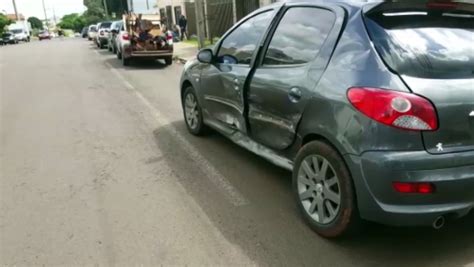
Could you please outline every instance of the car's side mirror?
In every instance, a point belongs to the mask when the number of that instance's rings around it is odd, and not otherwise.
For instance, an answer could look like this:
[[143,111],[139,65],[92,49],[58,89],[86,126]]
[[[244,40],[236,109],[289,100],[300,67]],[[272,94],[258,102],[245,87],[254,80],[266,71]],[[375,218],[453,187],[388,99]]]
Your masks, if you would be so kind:
[[213,57],[213,51],[210,49],[203,49],[198,53],[197,58],[201,63],[205,63],[209,64],[212,63]]

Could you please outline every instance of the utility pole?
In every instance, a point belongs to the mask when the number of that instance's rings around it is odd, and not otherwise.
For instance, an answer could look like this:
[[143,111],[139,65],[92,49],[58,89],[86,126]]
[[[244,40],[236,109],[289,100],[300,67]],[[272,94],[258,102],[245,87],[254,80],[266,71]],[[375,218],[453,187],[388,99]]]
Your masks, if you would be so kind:
[[48,21],[48,20],[45,4],[45,0],[42,0],[43,9],[44,13],[45,19],[46,28],[49,28]]
[[108,11],[107,0],[103,0],[104,10],[105,10],[105,14],[108,18],[109,14]]
[[14,0],[12,0],[13,5],[16,18],[17,21],[20,21],[20,18],[17,10],[16,1]]
[[148,10],[150,9],[149,0],[146,0],[147,11]]
[[133,0],[128,0],[129,6],[129,12],[133,12],[134,10],[134,5]]
[[203,0],[195,0],[195,5],[197,33],[198,37],[199,49],[202,49],[205,45],[205,24],[204,15]]
[[57,21],[55,12],[55,8],[53,6],[53,19],[55,26],[57,23]]

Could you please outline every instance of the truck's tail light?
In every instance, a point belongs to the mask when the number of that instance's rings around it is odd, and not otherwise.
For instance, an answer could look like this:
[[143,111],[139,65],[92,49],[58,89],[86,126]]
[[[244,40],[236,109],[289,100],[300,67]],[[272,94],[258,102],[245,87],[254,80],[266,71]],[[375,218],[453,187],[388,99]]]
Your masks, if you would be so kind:
[[170,45],[173,44],[173,35],[171,31],[167,31],[166,35],[166,39],[169,45],[170,43]]
[[124,33],[122,36],[122,39],[125,40],[130,40],[130,37],[128,33]]
[[413,94],[383,89],[362,87],[355,87],[348,90],[348,98],[354,107],[362,113],[375,121],[394,127],[407,130],[426,131],[435,131],[438,127],[438,118],[434,106],[426,99],[420,96]]
[[434,184],[430,183],[413,183],[397,182],[393,182],[392,185],[395,190],[396,191],[400,193],[409,194],[431,194],[435,192],[435,188]]

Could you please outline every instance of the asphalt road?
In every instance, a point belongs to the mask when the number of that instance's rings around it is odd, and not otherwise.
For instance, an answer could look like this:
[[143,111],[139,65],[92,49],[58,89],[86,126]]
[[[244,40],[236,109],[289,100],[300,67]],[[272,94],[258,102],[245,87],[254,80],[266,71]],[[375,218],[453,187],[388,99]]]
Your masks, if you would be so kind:
[[368,223],[363,233],[350,239],[331,241],[320,238],[305,226],[296,209],[290,190],[290,174],[238,147],[217,134],[202,138],[191,137],[186,131],[181,112],[178,85],[182,65],[165,66],[159,63],[145,63],[125,68],[106,50],[99,51],[86,40],[75,40],[36,42],[0,48],[1,136],[0,159],[0,265],[144,265],[239,266],[250,265],[273,266],[451,266],[474,267],[474,217],[455,222],[440,231],[424,228],[394,228]]

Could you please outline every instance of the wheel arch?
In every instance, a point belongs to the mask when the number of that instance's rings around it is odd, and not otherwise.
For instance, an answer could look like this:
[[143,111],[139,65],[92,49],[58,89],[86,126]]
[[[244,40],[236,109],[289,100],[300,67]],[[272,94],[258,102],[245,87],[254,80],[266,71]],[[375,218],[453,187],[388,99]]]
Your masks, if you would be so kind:
[[194,88],[193,84],[187,79],[186,79],[182,81],[180,91],[181,100],[183,99],[183,95],[186,88],[190,86]]

